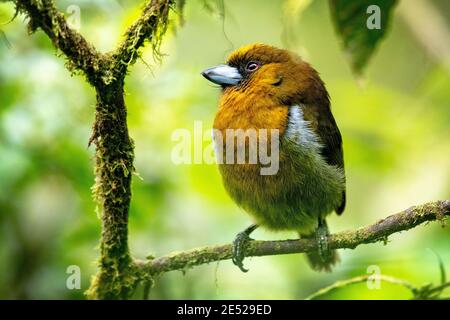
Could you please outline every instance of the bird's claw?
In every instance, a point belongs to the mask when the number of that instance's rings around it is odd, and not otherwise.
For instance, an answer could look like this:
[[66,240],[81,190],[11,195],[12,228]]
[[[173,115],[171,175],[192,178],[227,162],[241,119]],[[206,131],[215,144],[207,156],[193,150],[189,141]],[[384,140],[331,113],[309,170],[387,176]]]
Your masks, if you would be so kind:
[[245,251],[247,247],[249,241],[251,240],[250,235],[252,232],[258,228],[258,224],[253,224],[243,231],[239,233],[236,237],[233,242],[232,251],[232,260],[235,265],[239,267],[242,272],[248,272],[248,269],[244,269],[243,263],[245,256]]
[[248,272],[249,270],[244,268],[243,262],[245,258],[245,250],[248,243],[251,239],[248,233],[249,232],[244,231],[239,233],[236,237],[233,242],[232,253],[232,262],[243,272]]

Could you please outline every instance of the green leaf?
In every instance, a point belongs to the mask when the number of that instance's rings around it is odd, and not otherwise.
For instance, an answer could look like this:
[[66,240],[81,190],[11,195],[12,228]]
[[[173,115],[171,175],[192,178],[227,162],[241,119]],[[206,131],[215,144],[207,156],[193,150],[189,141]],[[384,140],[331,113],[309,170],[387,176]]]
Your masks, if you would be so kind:
[[374,52],[377,46],[386,34],[389,24],[390,16],[398,0],[329,0],[331,14],[336,31],[341,38],[353,72],[357,75],[361,75]]
[[445,284],[446,282],[446,275],[444,263],[440,255],[435,251],[431,249],[429,249],[436,257],[437,259],[440,272],[440,281],[441,285]]
[[225,5],[224,0],[202,0],[203,6],[205,10],[209,13],[217,16],[223,18],[225,14]]
[[9,50],[12,46],[7,37],[5,33],[1,30],[0,31],[0,40],[1,40],[0,42],[5,45]]

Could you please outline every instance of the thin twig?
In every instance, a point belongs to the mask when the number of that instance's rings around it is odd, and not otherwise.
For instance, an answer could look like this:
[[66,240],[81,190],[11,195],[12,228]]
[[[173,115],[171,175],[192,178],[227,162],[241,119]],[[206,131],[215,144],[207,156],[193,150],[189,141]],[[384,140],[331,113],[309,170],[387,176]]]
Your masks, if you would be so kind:
[[413,292],[417,289],[413,284],[408,281],[385,275],[379,274],[380,275],[367,274],[369,275],[364,275],[344,280],[340,280],[329,286],[321,289],[314,293],[308,296],[305,300],[311,300],[316,299],[325,295],[335,290],[351,285],[365,282],[369,280],[377,281],[377,280],[386,282],[402,286]]
[[310,300],[317,299],[326,295],[333,291],[355,284],[363,283],[370,280],[373,281],[382,281],[401,286],[409,290],[412,295],[412,299],[446,299],[446,297],[442,297],[438,296],[447,288],[450,287],[450,282],[441,285],[435,286],[431,284],[427,284],[423,286],[419,287],[414,285],[410,282],[406,280],[397,278],[390,276],[380,274],[378,275],[368,274],[344,280],[338,281],[331,285],[321,289],[307,297],[306,300]]

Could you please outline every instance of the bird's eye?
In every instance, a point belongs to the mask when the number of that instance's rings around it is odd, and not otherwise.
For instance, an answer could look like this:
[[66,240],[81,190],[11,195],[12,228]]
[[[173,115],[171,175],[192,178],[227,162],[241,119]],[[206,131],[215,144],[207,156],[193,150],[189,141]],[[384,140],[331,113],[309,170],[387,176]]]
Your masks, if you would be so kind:
[[260,67],[258,63],[254,62],[249,62],[246,66],[245,70],[249,72],[253,72],[255,71]]

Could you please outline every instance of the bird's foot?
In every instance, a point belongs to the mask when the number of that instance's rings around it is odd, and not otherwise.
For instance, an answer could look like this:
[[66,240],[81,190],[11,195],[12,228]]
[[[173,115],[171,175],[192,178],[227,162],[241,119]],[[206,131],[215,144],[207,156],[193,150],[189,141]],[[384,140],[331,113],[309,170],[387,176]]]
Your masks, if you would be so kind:
[[316,230],[316,239],[318,247],[318,251],[319,255],[323,262],[324,261],[328,261],[332,254],[332,252],[329,247],[328,241],[329,235],[329,231],[327,226],[328,225],[319,223],[319,225],[317,229]]
[[258,226],[254,224],[238,234],[237,235],[233,242],[232,253],[232,262],[243,272],[249,272],[247,271],[249,270],[244,268],[243,262],[245,258],[245,250],[247,246],[249,241],[251,240],[250,235]]

